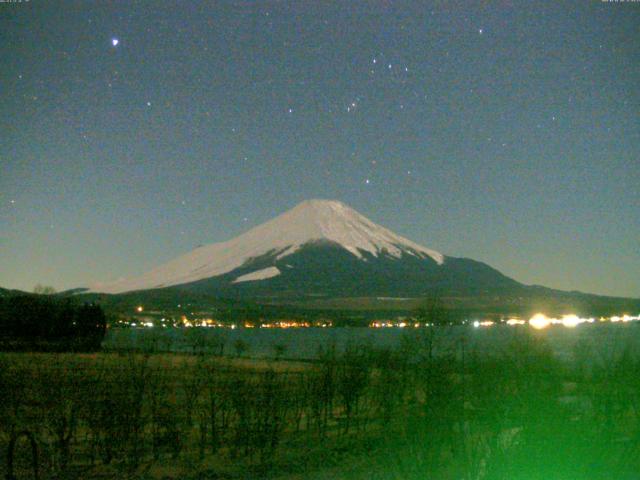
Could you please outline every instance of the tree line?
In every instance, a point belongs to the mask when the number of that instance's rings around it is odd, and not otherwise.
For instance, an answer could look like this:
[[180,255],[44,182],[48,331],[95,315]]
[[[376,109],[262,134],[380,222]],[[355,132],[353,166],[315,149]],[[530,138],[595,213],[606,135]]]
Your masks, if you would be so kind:
[[82,304],[69,297],[62,298],[52,295],[23,294],[0,298],[0,346],[1,350],[60,351],[70,350],[77,351],[93,351],[98,350],[106,331],[106,317],[101,307],[94,304]]

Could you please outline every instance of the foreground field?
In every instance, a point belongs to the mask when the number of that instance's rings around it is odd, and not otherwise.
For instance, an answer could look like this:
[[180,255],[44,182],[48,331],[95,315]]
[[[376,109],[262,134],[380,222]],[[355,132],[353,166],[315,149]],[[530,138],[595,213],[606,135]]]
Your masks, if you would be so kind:
[[[194,478],[515,479],[632,479],[640,467],[640,360],[627,352],[608,362],[595,362],[587,348],[577,349],[571,362],[557,360],[542,339],[524,335],[494,354],[475,354],[461,345],[447,354],[432,355],[438,348],[438,335],[432,330],[408,336],[396,350],[351,345],[342,352],[325,349],[314,363],[260,361],[205,355],[143,354],[0,354],[0,462],[20,478],[31,478],[35,466],[41,478]],[[27,439],[33,438],[39,456],[34,460]],[[8,447],[19,432],[27,432],[17,440],[12,456]]]

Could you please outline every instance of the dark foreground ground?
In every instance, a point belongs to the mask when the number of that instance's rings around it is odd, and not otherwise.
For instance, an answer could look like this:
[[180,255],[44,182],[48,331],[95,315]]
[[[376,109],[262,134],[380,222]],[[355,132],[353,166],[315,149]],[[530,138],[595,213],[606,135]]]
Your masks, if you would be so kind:
[[[577,345],[571,360],[556,358],[542,337],[524,334],[495,352],[477,354],[462,343],[443,353],[436,330],[423,330],[409,336],[395,349],[352,344],[339,353],[325,349],[314,363],[255,360],[208,355],[111,353],[87,354],[0,354],[0,462],[5,476],[11,463],[16,478],[34,478],[32,471],[37,466],[39,478],[240,479],[257,478],[332,479],[636,479],[640,470],[640,359],[630,351],[595,361],[588,345]],[[38,460],[33,459],[28,438],[34,439]],[[9,454],[11,440],[16,438],[13,453]]]

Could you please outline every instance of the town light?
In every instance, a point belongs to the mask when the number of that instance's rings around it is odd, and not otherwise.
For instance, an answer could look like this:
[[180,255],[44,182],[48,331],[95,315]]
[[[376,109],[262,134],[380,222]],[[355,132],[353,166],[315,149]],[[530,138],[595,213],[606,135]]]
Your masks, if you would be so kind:
[[535,315],[529,320],[529,325],[536,329],[543,329],[549,326],[551,322],[549,318],[548,318],[543,314],[539,313]]
[[584,320],[580,318],[576,315],[571,314],[569,315],[564,315],[561,320],[563,325],[566,327],[573,328],[575,327],[584,321]]

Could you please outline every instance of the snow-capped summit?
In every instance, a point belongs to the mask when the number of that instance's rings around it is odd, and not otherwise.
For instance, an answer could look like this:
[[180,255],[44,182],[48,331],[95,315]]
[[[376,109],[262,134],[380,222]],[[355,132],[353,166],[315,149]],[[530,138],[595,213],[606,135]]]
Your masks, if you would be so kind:
[[308,200],[270,221],[251,230],[237,239],[243,239],[254,233],[269,239],[276,248],[287,247],[279,255],[279,259],[292,253],[308,242],[324,240],[338,244],[361,259],[364,251],[376,256],[384,250],[391,256],[400,257],[402,252],[418,255],[428,255],[439,263],[443,262],[444,258],[442,254],[421,246],[374,223],[342,202],[329,200]]
[[[441,254],[417,244],[373,222],[341,202],[329,200],[307,200],[273,219],[229,241],[202,246],[140,276],[111,283],[92,285],[90,291],[106,293],[119,293],[128,291],[159,288],[190,283],[226,274],[246,265],[256,258],[272,254],[274,263],[299,251],[305,246],[326,242],[350,252],[356,258],[363,261],[372,256],[377,258],[381,256],[399,259],[406,255],[419,259],[428,259],[441,266],[446,258]],[[281,270],[274,264],[241,273],[231,283],[247,282],[275,277],[281,274]]]

